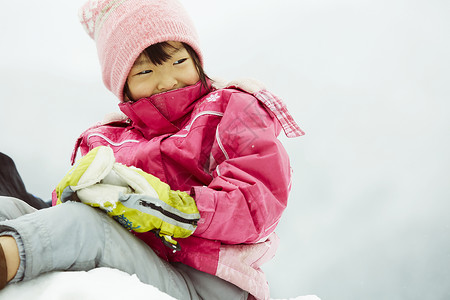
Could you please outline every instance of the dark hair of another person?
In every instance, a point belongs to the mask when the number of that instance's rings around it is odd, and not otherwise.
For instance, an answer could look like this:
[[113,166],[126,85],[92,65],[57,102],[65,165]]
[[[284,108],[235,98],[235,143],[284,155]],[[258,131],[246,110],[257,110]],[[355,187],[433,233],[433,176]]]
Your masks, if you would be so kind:
[[8,156],[0,152],[0,196],[7,196],[17,198],[24,201],[35,208],[38,209],[49,207],[49,205],[42,200],[38,198],[27,192],[27,191],[13,160]]

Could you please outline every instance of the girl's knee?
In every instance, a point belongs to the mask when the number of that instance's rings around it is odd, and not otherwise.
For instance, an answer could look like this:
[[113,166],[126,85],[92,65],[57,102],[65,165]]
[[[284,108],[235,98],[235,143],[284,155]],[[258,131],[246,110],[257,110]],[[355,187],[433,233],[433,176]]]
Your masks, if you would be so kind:
[[67,203],[60,204],[47,210],[41,210],[37,213],[47,213],[47,216],[43,215],[41,216],[44,218],[48,217],[52,219],[51,223],[53,227],[53,232],[58,232],[62,235],[67,234],[71,240],[77,240],[82,243],[91,247],[94,252],[101,248],[106,238],[107,225],[109,217],[104,213],[98,209],[94,208],[82,203],[76,202],[65,202]]
[[9,220],[14,219],[19,217],[36,211],[36,209],[32,207],[25,202],[17,198],[4,196],[0,196],[0,221]]
[[62,204],[60,204],[54,207],[58,214],[63,218],[67,218],[67,221],[69,221],[75,226],[75,224],[87,226],[92,229],[96,228],[100,225],[103,225],[103,219],[108,216],[104,213],[98,209],[79,202],[74,202],[70,201]]

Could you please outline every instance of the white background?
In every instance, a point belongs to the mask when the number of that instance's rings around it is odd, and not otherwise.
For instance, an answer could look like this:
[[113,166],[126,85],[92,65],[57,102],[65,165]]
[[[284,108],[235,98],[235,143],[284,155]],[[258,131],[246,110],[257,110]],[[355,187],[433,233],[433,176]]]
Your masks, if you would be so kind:
[[[282,242],[276,257],[265,267],[274,298],[286,298],[314,293],[323,299],[450,299],[450,217],[449,161],[450,23],[450,2],[443,0],[297,0],[238,0],[217,1],[183,0],[200,33],[207,74],[228,79],[251,77],[264,82],[269,89],[282,97],[307,136],[291,140],[283,138],[294,168],[294,184],[289,205],[278,229]],[[37,1],[6,1],[0,11],[0,150],[14,158],[29,191],[42,198],[49,199],[51,191],[68,169],[70,156],[75,140],[82,131],[112,111],[117,111],[117,100],[102,84],[94,43],[77,22],[77,9],[84,1],[41,0]]]

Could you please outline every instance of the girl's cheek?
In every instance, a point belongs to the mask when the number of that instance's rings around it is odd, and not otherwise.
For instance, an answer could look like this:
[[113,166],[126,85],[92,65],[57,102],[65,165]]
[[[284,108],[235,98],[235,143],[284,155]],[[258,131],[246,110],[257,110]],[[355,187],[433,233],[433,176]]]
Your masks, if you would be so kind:
[[193,69],[195,70],[191,72],[190,77],[190,84],[193,85],[191,84],[196,84],[200,79],[199,75],[196,69]]

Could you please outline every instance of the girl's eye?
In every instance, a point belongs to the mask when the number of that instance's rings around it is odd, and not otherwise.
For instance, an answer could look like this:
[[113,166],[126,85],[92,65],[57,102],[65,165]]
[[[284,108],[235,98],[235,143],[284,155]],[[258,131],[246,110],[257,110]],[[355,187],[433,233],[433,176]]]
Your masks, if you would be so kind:
[[141,75],[148,74],[154,71],[150,70],[145,70],[143,71],[142,71],[138,73],[137,74],[137,75]]
[[186,61],[187,59],[188,58],[184,58],[179,60],[178,59],[175,63],[174,61],[174,65],[180,64]]

